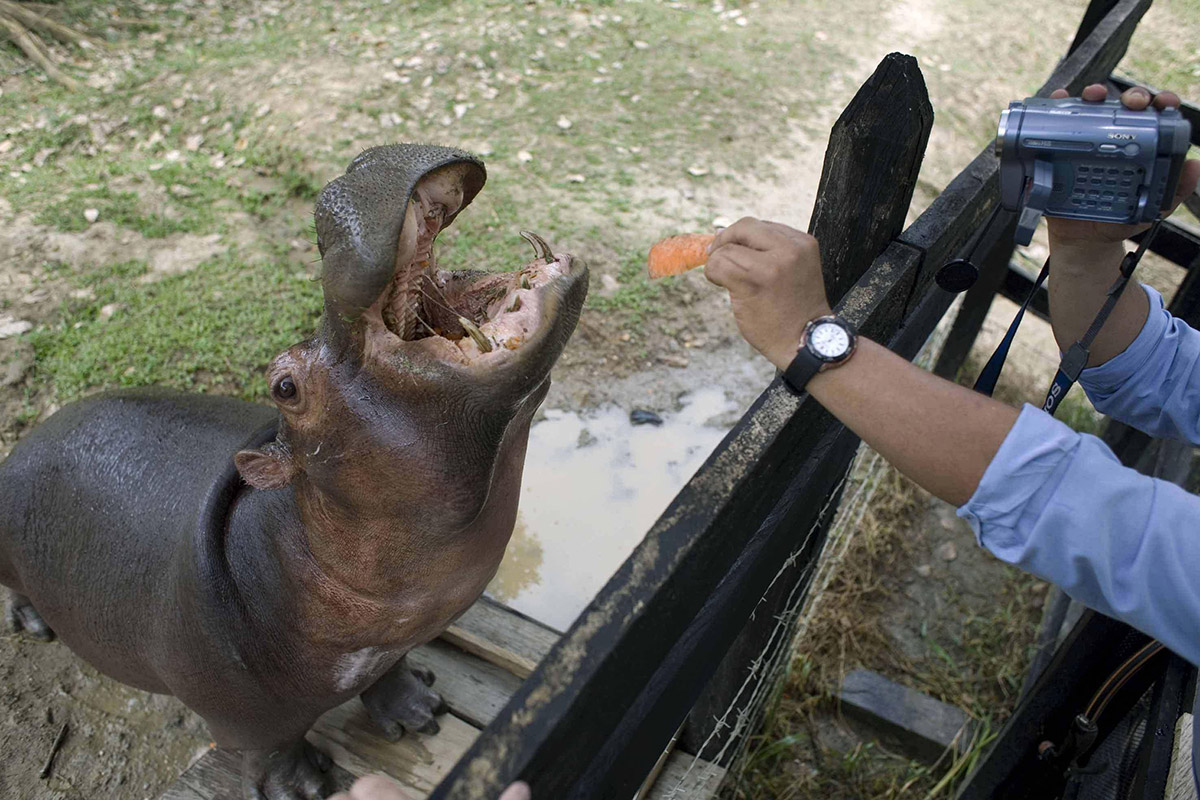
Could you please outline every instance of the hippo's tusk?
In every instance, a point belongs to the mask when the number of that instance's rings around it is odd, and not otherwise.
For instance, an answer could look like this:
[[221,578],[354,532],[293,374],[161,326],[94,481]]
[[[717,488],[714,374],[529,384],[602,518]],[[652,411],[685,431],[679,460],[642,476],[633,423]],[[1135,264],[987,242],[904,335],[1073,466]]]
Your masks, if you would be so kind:
[[520,231],[520,235],[534,247],[536,257],[544,259],[547,264],[552,263],[556,260],[548,244],[538,235],[529,231]]
[[459,315],[458,322],[477,344],[482,352],[487,353],[491,352],[493,348],[490,342],[473,322],[465,317]]

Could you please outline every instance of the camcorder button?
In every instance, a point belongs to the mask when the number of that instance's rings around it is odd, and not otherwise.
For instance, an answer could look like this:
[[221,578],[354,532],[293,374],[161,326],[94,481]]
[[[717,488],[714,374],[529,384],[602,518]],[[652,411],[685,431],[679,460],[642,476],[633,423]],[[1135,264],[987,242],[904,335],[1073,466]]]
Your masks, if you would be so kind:
[[1130,143],[1124,147],[1124,151],[1126,155],[1131,156],[1136,156],[1140,151],[1139,145],[1135,143]]
[[1118,146],[1114,144],[1109,143],[1099,144],[1098,150],[1101,152],[1115,152],[1118,150]]

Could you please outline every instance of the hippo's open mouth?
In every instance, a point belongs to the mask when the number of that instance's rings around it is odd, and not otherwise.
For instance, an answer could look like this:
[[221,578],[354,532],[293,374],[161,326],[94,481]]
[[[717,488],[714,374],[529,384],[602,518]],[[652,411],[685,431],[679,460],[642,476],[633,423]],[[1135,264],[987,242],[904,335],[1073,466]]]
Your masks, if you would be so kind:
[[577,266],[571,255],[554,255],[542,238],[526,231],[521,234],[535,247],[536,259],[515,271],[498,273],[460,272],[436,269],[430,238],[423,229],[416,256],[408,263],[398,263],[392,280],[377,302],[365,312],[369,328],[384,348],[426,351],[438,358],[462,364],[480,364],[499,360],[536,338],[557,311],[557,303],[547,296],[547,289],[556,282],[571,277]]

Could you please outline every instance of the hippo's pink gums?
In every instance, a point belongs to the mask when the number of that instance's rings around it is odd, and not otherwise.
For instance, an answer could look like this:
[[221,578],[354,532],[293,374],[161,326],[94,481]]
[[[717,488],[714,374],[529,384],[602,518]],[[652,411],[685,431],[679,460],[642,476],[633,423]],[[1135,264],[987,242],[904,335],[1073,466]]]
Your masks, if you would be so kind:
[[482,162],[459,150],[400,144],[366,151],[321,192],[315,222],[324,265],[325,314],[318,334],[278,355],[267,369],[275,409],[226,398],[148,389],[101,394],[65,407],[25,437],[0,467],[0,582],[12,588],[10,619],[17,628],[47,640],[55,634],[104,673],[143,689],[174,694],[205,718],[218,744],[243,751],[245,797],[277,800],[324,797],[328,758],[305,743],[304,735],[320,714],[358,693],[385,735],[436,731],[442,700],[404,662],[408,650],[433,638],[477,599],[496,570],[513,528],[530,419],[549,386],[549,373],[574,328],[587,290],[587,268],[570,255],[553,255],[535,235],[536,260],[512,273],[440,272],[433,258],[433,240],[475,196],[486,180]]

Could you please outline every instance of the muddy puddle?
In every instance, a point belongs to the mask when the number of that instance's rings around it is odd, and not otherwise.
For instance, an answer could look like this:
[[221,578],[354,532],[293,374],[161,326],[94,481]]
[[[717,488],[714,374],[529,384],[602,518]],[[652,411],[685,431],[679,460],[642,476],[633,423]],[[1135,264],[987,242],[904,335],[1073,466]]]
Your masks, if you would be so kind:
[[722,387],[706,387],[683,395],[677,412],[660,414],[662,425],[632,425],[629,410],[612,404],[581,413],[550,408],[531,429],[518,523],[504,561],[488,592],[517,610],[564,631],[641,540],[645,533],[724,436],[743,405]]

